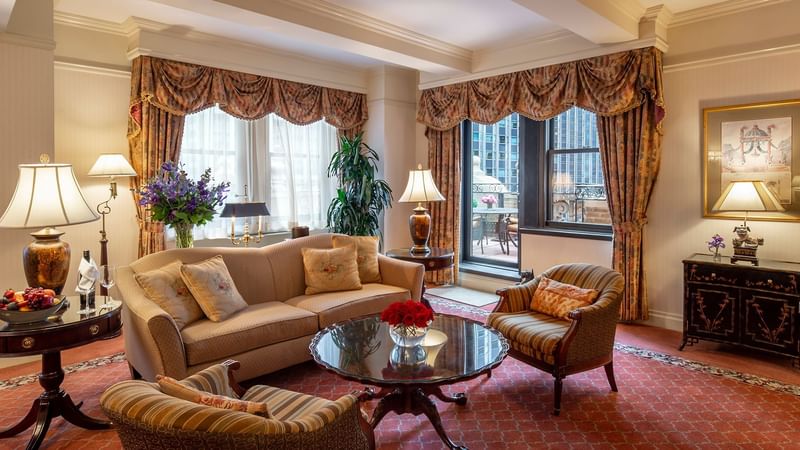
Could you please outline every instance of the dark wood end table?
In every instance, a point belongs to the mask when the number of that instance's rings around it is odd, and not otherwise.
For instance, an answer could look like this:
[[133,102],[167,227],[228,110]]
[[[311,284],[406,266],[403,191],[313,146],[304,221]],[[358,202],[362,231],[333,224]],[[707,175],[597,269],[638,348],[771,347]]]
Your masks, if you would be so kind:
[[377,315],[358,318],[333,324],[315,335],[309,347],[315,363],[345,379],[379,387],[380,391],[370,397],[379,400],[370,422],[375,429],[387,413],[425,415],[430,421],[442,441],[451,449],[467,449],[451,440],[444,429],[433,396],[442,401],[465,405],[468,399],[464,393],[446,395],[440,387],[471,379],[484,374],[491,376],[491,371],[503,361],[509,349],[506,339],[497,331],[479,322],[457,316],[437,314],[421,346],[408,348],[396,346],[390,338],[388,326]]
[[79,298],[75,296],[66,299],[70,304],[63,306],[57,314],[46,321],[24,324],[8,324],[0,320],[0,357],[11,357],[42,354],[42,369],[39,375],[39,381],[44,391],[33,403],[27,414],[16,424],[0,432],[0,438],[12,437],[34,425],[33,434],[27,446],[29,450],[39,448],[44,439],[52,419],[60,416],[70,423],[88,429],[104,429],[112,427],[110,422],[89,417],[79,410],[83,402],[75,404],[67,393],[60,387],[65,375],[61,363],[61,351],[67,349],[87,344],[94,341],[118,336],[121,331],[121,302],[109,298],[103,303],[104,297],[98,297],[97,311],[87,314],[79,314]]
[[[385,252],[386,256],[392,258],[410,262],[418,263],[423,265],[426,271],[433,271],[449,269],[454,266],[454,252],[448,249],[436,247],[431,247],[430,253],[412,253],[410,248],[393,249]],[[422,294],[422,300],[426,305],[430,307],[430,303],[424,297],[426,286],[423,279]]]

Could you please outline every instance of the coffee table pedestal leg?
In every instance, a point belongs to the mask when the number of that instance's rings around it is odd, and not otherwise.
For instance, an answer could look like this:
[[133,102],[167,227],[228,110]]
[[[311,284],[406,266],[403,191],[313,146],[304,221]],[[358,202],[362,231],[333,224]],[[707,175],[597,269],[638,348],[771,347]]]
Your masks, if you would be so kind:
[[64,374],[61,364],[61,356],[59,351],[42,353],[42,371],[39,375],[39,383],[45,390],[33,403],[29,411],[19,423],[0,432],[0,438],[7,438],[15,435],[34,425],[33,434],[27,446],[29,450],[39,448],[46,434],[52,419],[61,415],[67,422],[89,429],[106,429],[111,427],[111,422],[91,418],[79,410],[82,403],[76,405],[69,396],[60,386],[64,378]]
[[412,414],[416,416],[422,414],[426,415],[441,439],[450,449],[467,450],[467,447],[455,444],[447,435],[442,425],[440,417],[434,401],[430,399],[428,395],[433,395],[445,402],[454,402],[460,405],[466,404],[468,398],[462,393],[451,396],[445,395],[438,386],[427,387],[410,386],[406,387],[398,387],[393,390],[383,389],[373,397],[381,399],[374,411],[370,424],[374,429],[388,412],[394,412],[398,414]]

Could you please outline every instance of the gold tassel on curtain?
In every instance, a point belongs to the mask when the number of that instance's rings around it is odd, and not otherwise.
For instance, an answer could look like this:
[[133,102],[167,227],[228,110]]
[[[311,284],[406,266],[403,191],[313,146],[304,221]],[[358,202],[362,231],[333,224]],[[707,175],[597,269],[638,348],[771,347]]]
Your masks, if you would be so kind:
[[459,215],[461,196],[461,144],[460,125],[448,130],[440,131],[428,128],[426,132],[429,148],[429,167],[436,185],[445,198],[444,202],[431,202],[430,207],[430,214],[433,218],[429,246],[453,249],[455,266],[452,271],[445,271],[425,272],[426,283],[437,284],[455,283],[457,279],[459,255],[460,219]]

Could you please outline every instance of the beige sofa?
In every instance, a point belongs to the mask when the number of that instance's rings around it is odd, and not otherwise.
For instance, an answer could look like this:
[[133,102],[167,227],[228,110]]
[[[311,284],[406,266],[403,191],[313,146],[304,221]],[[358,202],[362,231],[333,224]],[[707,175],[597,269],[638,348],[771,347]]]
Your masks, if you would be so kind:
[[[424,269],[421,265],[378,256],[382,283],[365,284],[361,290],[305,295],[305,280],[301,248],[332,248],[332,234],[320,234],[259,248],[208,248],[172,249],[143,257],[118,271],[118,286],[122,296],[125,349],[130,367],[147,380],[154,380],[157,373],[180,379],[228,359],[235,359],[243,364],[238,377],[244,380],[275,371],[310,359],[309,342],[317,331],[335,322],[362,315],[378,313],[394,301],[421,297]],[[156,269],[176,260],[186,263],[197,262],[221,254],[237,288],[249,306],[222,322],[212,322],[206,318],[189,324],[180,331],[171,316],[146,296],[134,277],[135,273]]]

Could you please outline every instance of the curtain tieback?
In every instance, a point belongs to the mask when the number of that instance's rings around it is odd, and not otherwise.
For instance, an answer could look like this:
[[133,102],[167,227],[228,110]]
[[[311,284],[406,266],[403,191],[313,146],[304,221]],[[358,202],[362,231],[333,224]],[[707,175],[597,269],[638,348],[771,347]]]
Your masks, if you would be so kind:
[[144,220],[138,219],[139,226],[142,231],[154,233],[164,233],[164,224],[161,222],[153,222],[148,220]]
[[646,217],[642,218],[624,222],[617,224],[612,224],[612,228],[615,234],[637,232],[641,232],[643,228],[648,221]]

